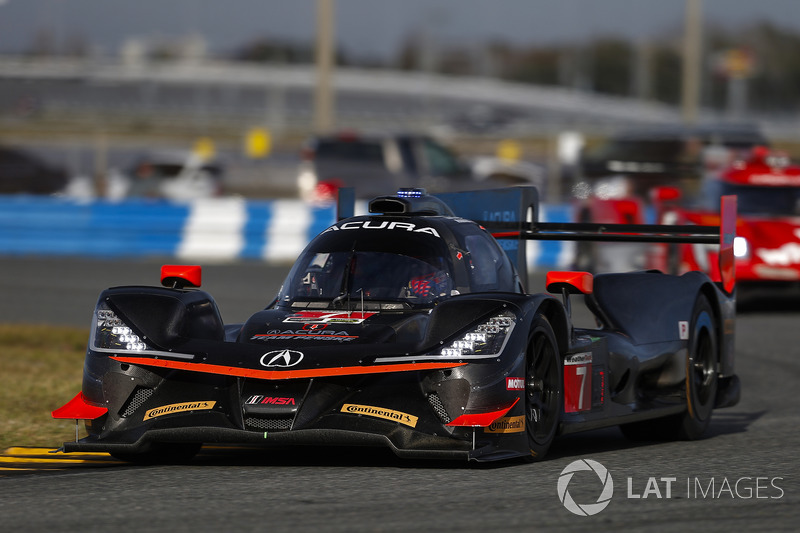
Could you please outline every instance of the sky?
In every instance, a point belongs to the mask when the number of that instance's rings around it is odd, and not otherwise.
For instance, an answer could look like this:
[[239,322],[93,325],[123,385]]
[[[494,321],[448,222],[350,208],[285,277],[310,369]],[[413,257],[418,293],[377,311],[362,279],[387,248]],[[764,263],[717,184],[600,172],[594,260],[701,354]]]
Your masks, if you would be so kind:
[[[410,33],[430,32],[442,45],[476,45],[491,39],[500,39],[517,45],[559,43],[586,40],[599,35],[615,35],[635,40],[654,35],[675,35],[681,31],[685,0],[335,0],[337,45],[354,57],[392,58]],[[128,38],[149,37],[163,40],[198,33],[204,36],[213,55],[227,54],[249,41],[265,37],[311,43],[315,34],[315,0],[0,0],[0,54],[19,53],[29,48],[36,34],[51,31],[58,43],[80,36],[105,55],[115,55]],[[705,22],[735,29],[755,20],[771,21],[780,27],[800,31],[800,0],[702,0]]]

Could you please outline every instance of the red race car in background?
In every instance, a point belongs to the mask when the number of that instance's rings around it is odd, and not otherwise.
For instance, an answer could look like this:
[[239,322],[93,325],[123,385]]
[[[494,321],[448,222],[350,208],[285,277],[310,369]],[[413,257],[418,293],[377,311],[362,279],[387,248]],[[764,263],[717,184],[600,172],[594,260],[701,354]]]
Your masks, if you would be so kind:
[[[738,199],[738,221],[734,246],[736,275],[740,302],[752,297],[800,297],[800,165],[791,164],[787,155],[757,146],[747,156],[736,159],[727,167],[705,176],[700,197],[695,206],[679,207],[680,194],[676,189],[662,188],[655,190],[653,195],[660,223],[711,225],[719,225],[719,198],[724,195],[736,195]],[[662,247],[650,265],[672,271],[704,270],[715,278],[717,246],[696,245],[680,245],[680,252],[672,268],[667,264],[670,254]]]

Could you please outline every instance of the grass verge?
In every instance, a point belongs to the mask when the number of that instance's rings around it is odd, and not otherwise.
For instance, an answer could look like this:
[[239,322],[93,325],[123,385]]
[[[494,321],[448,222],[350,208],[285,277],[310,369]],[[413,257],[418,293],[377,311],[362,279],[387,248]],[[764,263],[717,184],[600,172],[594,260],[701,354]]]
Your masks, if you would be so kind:
[[[52,419],[50,412],[69,401],[81,388],[83,363],[88,337],[88,330],[76,328],[40,326],[0,325],[0,452],[12,446],[36,446],[57,448],[65,441],[75,440],[74,421]],[[81,425],[81,436],[86,433]]]

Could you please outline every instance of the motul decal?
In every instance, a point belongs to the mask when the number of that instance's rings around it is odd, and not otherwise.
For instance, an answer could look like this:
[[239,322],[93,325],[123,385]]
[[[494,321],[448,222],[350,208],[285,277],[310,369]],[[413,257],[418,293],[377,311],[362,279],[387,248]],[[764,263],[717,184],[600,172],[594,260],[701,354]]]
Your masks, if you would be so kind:
[[160,416],[182,412],[192,411],[209,410],[213,408],[216,402],[214,401],[201,401],[197,402],[188,402],[166,405],[151,409],[145,412],[143,420],[149,420]]
[[254,395],[249,398],[245,403],[249,405],[296,405],[295,399],[292,397],[274,397],[259,395]]
[[497,420],[484,429],[484,433],[492,433],[496,434],[503,433],[517,433],[525,431],[525,416],[504,417]]
[[398,221],[381,221],[359,220],[342,223],[338,226],[331,226],[323,232],[343,230],[360,229],[389,230],[398,230],[419,233],[425,233],[437,237],[441,237],[433,227],[418,227],[413,223]]
[[520,377],[506,377],[506,386],[507,390],[525,390],[525,379]]
[[285,323],[323,324],[336,323],[343,323],[358,324],[378,313],[370,312],[356,312],[338,311],[334,312],[316,311],[300,311],[284,319]]
[[415,427],[418,421],[418,417],[394,410],[371,406],[352,404],[344,404],[341,409],[341,412],[363,415],[395,421],[411,427]]

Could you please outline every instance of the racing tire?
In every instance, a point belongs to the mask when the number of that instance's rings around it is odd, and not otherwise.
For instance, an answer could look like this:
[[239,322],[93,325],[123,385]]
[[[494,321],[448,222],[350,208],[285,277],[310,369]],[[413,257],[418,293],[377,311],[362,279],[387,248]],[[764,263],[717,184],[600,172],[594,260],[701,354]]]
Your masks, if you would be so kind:
[[530,452],[530,459],[535,462],[543,459],[556,435],[561,417],[563,380],[561,359],[554,331],[548,319],[544,315],[538,314],[532,324],[526,357],[526,380],[525,403],[526,430]]
[[687,352],[686,369],[686,392],[687,412],[681,416],[678,437],[685,440],[697,440],[704,434],[711,420],[718,384],[717,363],[719,359],[719,349],[713,311],[706,297],[701,294],[695,303],[690,330],[689,348]]
[[702,437],[710,422],[718,386],[718,374],[716,368],[719,358],[718,343],[713,311],[706,296],[701,294],[697,298],[692,315],[686,359],[685,384],[686,404],[687,408],[684,413],[658,419],[620,425],[620,429],[626,438],[637,441],[650,440],[696,440]]
[[110,452],[111,456],[122,461],[138,464],[184,464],[190,462],[193,457],[198,453],[202,446],[202,443],[155,443],[147,451],[126,453],[124,452]]

